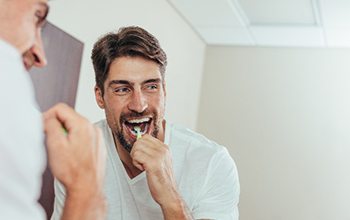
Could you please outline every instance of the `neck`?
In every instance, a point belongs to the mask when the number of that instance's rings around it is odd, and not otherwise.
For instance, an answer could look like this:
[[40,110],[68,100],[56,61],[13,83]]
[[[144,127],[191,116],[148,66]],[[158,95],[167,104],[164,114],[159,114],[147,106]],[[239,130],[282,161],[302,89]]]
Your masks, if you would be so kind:
[[122,147],[117,138],[113,135],[114,141],[116,148],[117,152],[122,163],[128,175],[131,179],[135,177],[142,172],[142,171],[137,168],[133,165],[131,157],[129,152]]

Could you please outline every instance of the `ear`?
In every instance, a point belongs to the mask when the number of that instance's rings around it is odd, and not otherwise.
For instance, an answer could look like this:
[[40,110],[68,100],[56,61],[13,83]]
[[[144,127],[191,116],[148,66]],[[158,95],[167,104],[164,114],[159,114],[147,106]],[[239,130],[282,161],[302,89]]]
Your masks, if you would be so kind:
[[94,88],[95,94],[95,98],[98,105],[101,109],[104,109],[105,107],[104,100],[103,98],[101,89],[100,89],[96,84]]

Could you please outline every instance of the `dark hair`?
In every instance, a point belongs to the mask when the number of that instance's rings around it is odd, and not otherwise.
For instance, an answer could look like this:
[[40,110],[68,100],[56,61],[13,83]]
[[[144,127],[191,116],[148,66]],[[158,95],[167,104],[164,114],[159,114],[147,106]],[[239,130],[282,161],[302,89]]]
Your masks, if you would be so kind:
[[107,78],[109,70],[111,64],[116,58],[126,56],[139,56],[149,60],[151,60],[159,64],[160,71],[163,79],[167,63],[167,58],[165,53],[161,47],[157,39],[151,34],[145,30],[139,27],[135,26],[130,26],[128,27],[124,27],[119,29],[117,33],[109,33],[103,36],[95,43],[93,48],[91,57],[93,64],[95,72],[95,77],[96,85],[100,88],[103,96],[104,90],[104,83]]

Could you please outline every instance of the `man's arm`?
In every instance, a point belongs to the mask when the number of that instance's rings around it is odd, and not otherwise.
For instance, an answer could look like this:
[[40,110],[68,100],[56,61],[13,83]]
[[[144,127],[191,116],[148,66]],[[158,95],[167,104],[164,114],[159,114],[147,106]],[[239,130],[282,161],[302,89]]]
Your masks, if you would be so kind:
[[[0,89],[0,99],[2,103],[0,111],[0,212],[0,219],[15,219],[38,220],[44,219],[45,214],[40,205],[36,202],[40,195],[41,179],[43,171],[45,167],[45,150],[43,146],[42,124],[40,112],[35,107],[34,94],[30,84],[30,80],[24,71],[18,52],[14,49],[0,40],[0,81],[2,85]],[[14,85],[19,89],[14,90]],[[12,91],[10,96],[8,91]]]
[[225,147],[220,147],[213,155],[208,163],[205,183],[202,188],[200,193],[197,198],[197,200],[193,207],[192,214],[198,219],[209,219],[232,220],[238,220],[239,218],[238,206],[240,189],[238,174],[235,164]]
[[65,187],[67,195],[62,216],[62,220],[90,220],[103,219],[105,216],[106,208],[105,199],[103,193],[103,183],[105,172],[105,168],[106,150],[103,141],[101,131],[94,126],[68,106],[63,104],[59,104],[54,107],[44,114],[45,124],[45,130],[47,137],[47,142],[49,164],[53,174]]
[[212,158],[210,171],[207,175],[208,180],[202,194],[191,213],[178,191],[174,176],[169,148],[159,140],[149,135],[145,135],[136,141],[131,152],[133,163],[138,169],[146,171],[147,178],[150,191],[153,198],[160,206],[165,220],[193,220],[197,215],[197,219],[211,219],[238,220],[238,216],[239,184],[238,176],[235,164],[225,148],[220,149]]
[[106,205],[104,195],[101,193],[95,193],[90,189],[89,191],[73,193],[68,191],[64,206],[63,214],[62,215],[61,220],[78,220],[85,219],[87,220],[104,219],[106,210]]
[[178,202],[175,203],[171,206],[161,206],[161,207],[163,214],[165,220],[177,220],[175,219],[184,220],[194,220],[194,219],[189,210],[187,206],[184,201],[180,198],[179,198]]
[[153,198],[160,206],[165,220],[192,220],[193,218],[185,202],[181,197],[178,191],[175,179],[173,174],[172,161],[168,146],[159,140],[149,135],[145,135],[135,142],[131,154],[134,166],[141,170],[145,170],[150,191]]

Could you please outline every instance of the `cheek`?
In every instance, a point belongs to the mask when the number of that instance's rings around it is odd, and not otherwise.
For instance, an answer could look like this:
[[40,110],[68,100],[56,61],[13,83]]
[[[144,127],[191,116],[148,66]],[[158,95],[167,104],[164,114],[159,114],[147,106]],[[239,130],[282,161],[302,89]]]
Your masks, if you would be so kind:
[[33,19],[30,17],[26,17],[21,21],[21,25],[22,24],[20,29],[21,33],[19,36],[21,36],[21,49],[23,52],[28,50],[32,47],[34,46],[37,37],[40,36],[40,29],[36,27],[36,26]]
[[124,107],[124,106],[123,102],[120,102],[120,100],[112,99],[105,99],[105,110],[108,117],[111,118],[116,121],[119,122],[120,115],[122,114]]
[[108,108],[105,108],[105,113],[106,119],[109,125],[111,126],[112,130],[120,129],[121,125],[120,124],[120,116],[119,111],[117,114],[116,110]]
[[159,116],[162,117],[164,116],[165,106],[165,97],[163,96],[161,96],[157,98],[154,103],[154,108],[155,106],[157,113],[158,111]]
[[160,106],[164,108],[165,106],[166,97],[164,93],[163,92],[159,99],[160,105]]

